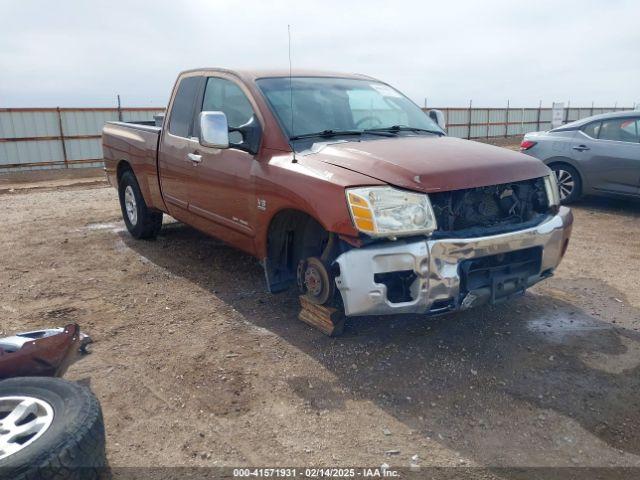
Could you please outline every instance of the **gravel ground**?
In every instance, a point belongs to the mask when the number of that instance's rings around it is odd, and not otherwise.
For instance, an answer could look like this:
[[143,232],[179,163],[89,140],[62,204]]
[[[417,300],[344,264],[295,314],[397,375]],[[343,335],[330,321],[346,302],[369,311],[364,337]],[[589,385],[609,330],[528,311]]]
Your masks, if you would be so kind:
[[568,253],[556,276],[512,303],[431,319],[419,316],[375,317],[350,320],[342,337],[330,339],[297,320],[298,304],[294,294],[265,294],[263,273],[255,260],[168,218],[158,241],[135,241],[124,231],[115,190],[95,184],[63,188],[13,191],[0,195],[0,290],[1,334],[76,321],[94,338],[93,353],[72,367],[66,377],[90,385],[101,401],[106,421],[108,457],[111,466],[311,465],[408,466],[412,461],[422,466],[640,466],[640,291],[637,277],[640,265],[640,205],[621,201],[585,200],[575,206],[575,227]]

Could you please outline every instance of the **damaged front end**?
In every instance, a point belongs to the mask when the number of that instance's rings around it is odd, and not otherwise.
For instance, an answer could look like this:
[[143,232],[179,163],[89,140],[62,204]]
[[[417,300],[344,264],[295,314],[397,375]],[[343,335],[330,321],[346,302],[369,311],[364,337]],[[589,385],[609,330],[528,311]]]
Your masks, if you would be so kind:
[[80,327],[76,324],[70,324],[63,328],[56,328],[20,333],[10,337],[0,338],[0,380],[13,377],[36,376],[46,376],[59,377],[63,376],[69,367],[82,355],[88,353],[86,349],[92,341],[90,337],[80,331]]
[[429,234],[373,241],[368,245],[343,252],[335,259],[339,272],[335,281],[341,295],[346,316],[381,314],[414,313],[440,314],[490,303],[495,304],[524,293],[527,288],[552,275],[566,251],[574,219],[568,207],[560,207],[555,188],[549,176],[518,182],[428,194],[437,227]]

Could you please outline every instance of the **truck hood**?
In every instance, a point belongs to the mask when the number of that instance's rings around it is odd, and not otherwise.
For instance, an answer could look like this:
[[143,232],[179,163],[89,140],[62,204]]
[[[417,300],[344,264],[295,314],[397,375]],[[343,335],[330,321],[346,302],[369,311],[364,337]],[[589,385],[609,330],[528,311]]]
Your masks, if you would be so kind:
[[320,144],[316,143],[312,149],[306,152],[306,156],[365,175],[395,186],[426,192],[448,191],[520,181],[543,176],[549,174],[549,170],[540,160],[514,151],[477,142],[448,137],[413,136],[386,138],[357,142],[349,141]]

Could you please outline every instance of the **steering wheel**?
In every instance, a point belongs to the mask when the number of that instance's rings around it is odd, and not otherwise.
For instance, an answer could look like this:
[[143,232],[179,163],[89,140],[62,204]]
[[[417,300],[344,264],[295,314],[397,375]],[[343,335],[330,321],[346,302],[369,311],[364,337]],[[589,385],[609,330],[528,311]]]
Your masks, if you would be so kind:
[[373,124],[371,128],[374,128],[378,126],[382,126],[382,122],[381,121],[378,117],[371,116],[367,116],[358,120],[355,125],[356,127],[360,127],[361,124],[366,122],[370,120]]

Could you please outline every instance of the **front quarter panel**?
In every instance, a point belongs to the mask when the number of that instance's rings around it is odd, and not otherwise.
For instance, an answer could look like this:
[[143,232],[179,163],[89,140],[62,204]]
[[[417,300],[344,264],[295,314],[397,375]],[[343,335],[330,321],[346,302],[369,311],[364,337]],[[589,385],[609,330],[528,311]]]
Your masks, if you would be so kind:
[[263,259],[267,254],[267,235],[270,222],[278,212],[289,209],[298,210],[308,214],[321,224],[325,230],[347,237],[358,237],[358,232],[353,225],[346,202],[345,189],[350,186],[373,185],[384,185],[384,183],[364,175],[308,158],[301,158],[294,161],[292,153],[273,151],[269,161],[255,162],[252,174],[254,180],[256,196],[256,203],[253,209],[256,228],[256,256]]

